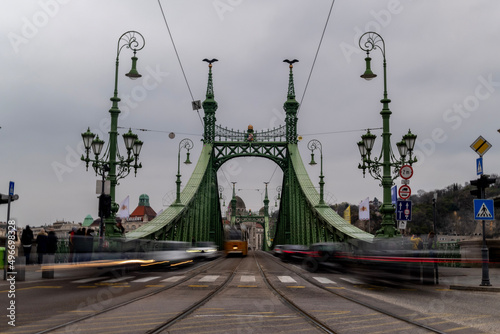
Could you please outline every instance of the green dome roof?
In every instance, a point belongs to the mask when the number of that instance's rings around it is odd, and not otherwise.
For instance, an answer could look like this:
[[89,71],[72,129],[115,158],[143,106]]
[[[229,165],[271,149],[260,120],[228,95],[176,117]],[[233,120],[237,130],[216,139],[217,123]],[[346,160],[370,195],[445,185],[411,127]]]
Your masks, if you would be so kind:
[[146,194],[141,194],[139,198],[139,202],[138,206],[150,206],[149,201],[149,196]]
[[91,215],[90,214],[86,216],[82,224],[84,226],[82,227],[87,227],[91,225],[93,222],[94,221]]

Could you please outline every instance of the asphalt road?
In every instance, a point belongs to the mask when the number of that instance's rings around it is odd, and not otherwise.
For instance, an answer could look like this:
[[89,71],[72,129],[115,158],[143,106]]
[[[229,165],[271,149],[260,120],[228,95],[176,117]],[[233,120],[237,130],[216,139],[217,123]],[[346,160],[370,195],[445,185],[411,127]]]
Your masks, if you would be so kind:
[[[187,277],[186,281],[177,287],[72,326],[59,332],[143,333],[145,329],[154,327],[214,290],[220,283],[234,271],[234,276],[219,294],[168,329],[168,333],[235,333],[322,332],[291,308],[269,289],[252,254],[245,258],[222,258],[214,262],[202,262],[183,267],[176,267],[163,270],[144,270],[98,276],[87,273],[71,277],[20,282],[16,284],[15,303],[16,327],[8,326],[7,319],[3,316],[0,332],[32,333],[116,305],[167,286],[181,277]],[[342,333],[356,333],[365,332],[424,333],[428,331],[417,329],[362,306],[353,304],[329,291],[359,300],[367,305],[371,305],[450,333],[500,333],[500,320],[498,316],[500,307],[500,294],[495,292],[450,290],[448,285],[443,284],[430,286],[386,280],[376,281],[377,277],[360,277],[348,272],[328,271],[309,273],[303,270],[299,264],[289,263],[283,264],[277,259],[263,252],[257,252],[257,259],[270,282],[278,290],[310,314]],[[8,285],[0,285],[1,294],[0,309],[6,311],[9,306]],[[309,281],[317,282],[320,286],[314,285]],[[196,274],[189,273],[198,270]]]

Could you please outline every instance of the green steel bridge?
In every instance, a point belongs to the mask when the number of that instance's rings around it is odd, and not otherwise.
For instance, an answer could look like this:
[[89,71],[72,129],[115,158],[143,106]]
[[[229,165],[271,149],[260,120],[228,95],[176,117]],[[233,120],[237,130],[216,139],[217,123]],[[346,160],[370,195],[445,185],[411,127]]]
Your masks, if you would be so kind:
[[269,159],[278,165],[283,172],[282,189],[279,214],[274,235],[270,235],[267,192],[264,202],[264,249],[269,250],[276,244],[303,244],[307,245],[318,242],[339,241],[350,242],[354,247],[361,241],[369,242],[373,241],[373,236],[348,223],[323,201],[308,175],[298,150],[297,119],[298,103],[295,98],[293,75],[293,62],[287,61],[290,65],[287,99],[283,106],[286,114],[285,124],[275,129],[255,132],[251,126],[246,130],[236,131],[216,125],[216,112],[218,105],[214,97],[212,74],[212,59],[209,63],[208,81],[206,98],[202,105],[204,112],[204,125],[203,148],[194,171],[189,180],[180,194],[180,201],[176,201],[153,220],[126,235],[127,240],[142,239],[189,241],[193,238],[203,241],[213,241],[221,247],[224,240],[224,234],[217,179],[217,170],[230,159],[250,156]]

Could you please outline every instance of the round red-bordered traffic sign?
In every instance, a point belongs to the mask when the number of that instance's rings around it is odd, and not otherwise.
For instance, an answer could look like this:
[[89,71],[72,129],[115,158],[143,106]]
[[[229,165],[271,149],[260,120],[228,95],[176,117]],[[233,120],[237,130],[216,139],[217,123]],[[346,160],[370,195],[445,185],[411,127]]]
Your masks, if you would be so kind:
[[411,188],[407,185],[403,185],[399,188],[398,193],[400,198],[403,199],[408,199],[411,195]]
[[413,168],[409,165],[403,165],[400,169],[399,173],[401,177],[402,178],[406,180],[411,178],[413,174]]

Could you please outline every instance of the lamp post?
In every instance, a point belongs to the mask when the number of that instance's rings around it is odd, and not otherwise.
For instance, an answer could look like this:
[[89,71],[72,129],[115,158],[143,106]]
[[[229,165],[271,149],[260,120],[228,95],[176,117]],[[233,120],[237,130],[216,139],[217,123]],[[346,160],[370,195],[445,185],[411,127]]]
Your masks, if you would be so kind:
[[433,195],[433,200],[432,198],[433,204],[433,230],[437,238],[436,216],[437,198],[438,195],[436,191]]
[[281,186],[277,186],[276,188],[277,194],[274,199],[275,199],[275,207],[279,206],[278,205],[277,202],[280,201],[281,201],[281,194],[282,188]]
[[314,161],[314,151],[319,148],[320,154],[320,174],[319,178],[320,178],[319,184],[320,188],[320,197],[319,201],[318,206],[326,206],[324,200],[324,186],[323,165],[322,144],[318,140],[314,139],[310,141],[309,141],[307,146],[308,148],[311,152],[311,160],[309,164],[314,165],[318,164]]
[[[368,81],[377,76],[372,71],[370,65],[370,51],[377,49],[381,51],[383,58],[384,89],[382,102],[383,106],[381,113],[383,122],[382,145],[380,156],[372,159],[371,153],[375,140],[376,136],[368,130],[366,134],[362,135],[362,141],[358,142],[358,146],[362,159],[362,163],[357,167],[363,170],[363,176],[365,176],[366,169],[376,179],[380,180],[383,188],[383,203],[380,209],[383,217],[381,229],[376,232],[376,237],[392,237],[399,233],[395,226],[394,214],[395,210],[391,200],[391,189],[393,182],[398,176],[400,168],[405,164],[411,165],[417,161],[412,155],[417,135],[412,134],[410,129],[407,134],[403,136],[403,140],[396,144],[401,158],[397,159],[394,155],[391,147],[390,136],[391,138],[389,118],[392,113],[389,108],[390,99],[388,99],[387,88],[386,62],[385,51],[385,43],[382,37],[378,34],[374,32],[367,32],[360,37],[359,42],[359,47],[368,54],[365,59],[366,65],[365,73],[360,76]],[[405,158],[409,154],[408,160]]]
[[223,194],[224,188],[223,186],[219,186],[218,188],[219,194],[219,201],[223,201],[222,206],[225,206],[225,195]]
[[[118,96],[118,79],[119,57],[121,50],[125,47],[133,51],[132,66],[130,72],[126,74],[129,78],[134,79],[141,77],[136,68],[137,59],[136,52],[141,50],[145,46],[145,41],[142,35],[135,31],[129,31],[120,36],[117,45],[117,52],[115,68],[115,74],[114,93],[110,100],[112,101],[112,106],[109,111],[111,118],[111,124],[109,134],[109,141],[106,151],[101,155],[102,150],[105,142],[88,129],[82,136],[86,152],[86,156],[82,155],[81,160],[86,162],[87,171],[90,162],[96,174],[108,179],[110,182],[110,197],[111,197],[109,214],[105,219],[104,226],[101,218],[100,229],[100,246],[102,246],[104,235],[108,236],[117,236],[121,233],[114,229],[116,222],[115,215],[119,208],[117,203],[115,203],[115,188],[119,180],[127,176],[133,167],[135,175],[137,174],[137,169],[143,167],[138,161],[143,142],[139,140],[137,135],[132,133],[130,129],[128,133],[123,134],[127,155],[126,157],[121,156],[118,149],[117,139],[118,135],[118,117],[120,113],[118,106],[120,99]],[[89,158],[91,147],[94,154],[94,159]]]
[[186,138],[182,140],[181,140],[179,144],[178,157],[178,167],[176,185],[176,200],[174,204],[175,205],[183,205],[181,204],[180,195],[181,179],[180,168],[180,153],[182,148],[188,149],[187,150],[187,155],[186,159],[185,164],[191,164],[189,157],[190,152],[189,154],[190,149],[192,149],[194,145],[192,141],[190,139]]

